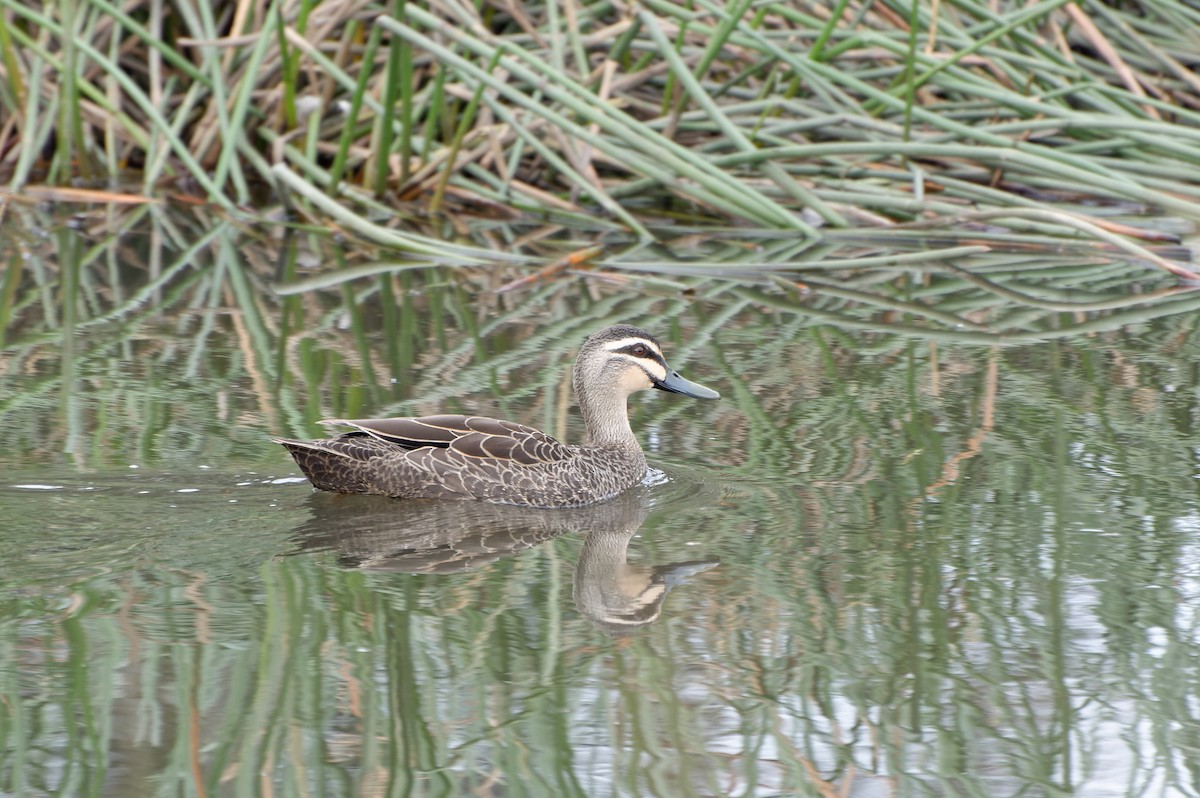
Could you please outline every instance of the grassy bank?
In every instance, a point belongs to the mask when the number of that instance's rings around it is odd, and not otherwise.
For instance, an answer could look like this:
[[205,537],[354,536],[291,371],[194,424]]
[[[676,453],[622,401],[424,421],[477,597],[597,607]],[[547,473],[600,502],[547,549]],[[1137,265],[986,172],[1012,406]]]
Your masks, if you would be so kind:
[[[919,223],[925,230],[988,229],[1071,238],[1172,240],[1173,234],[1133,230],[1113,218],[1151,212],[1200,220],[1200,49],[1195,45],[1200,11],[1183,3],[1015,2],[873,3],[669,2],[392,2],[163,3],[157,0],[117,6],[104,0],[0,0],[0,178],[19,196],[38,184],[112,187],[153,196],[180,192],[231,208],[261,201],[264,186],[295,197],[300,208],[384,244],[420,250],[416,239],[397,238],[367,220],[532,216],[557,222],[587,221],[645,242],[680,222],[790,232],[807,247],[841,228],[873,228],[896,237],[896,223]],[[1172,265],[1139,248],[1131,256],[1164,268]]]

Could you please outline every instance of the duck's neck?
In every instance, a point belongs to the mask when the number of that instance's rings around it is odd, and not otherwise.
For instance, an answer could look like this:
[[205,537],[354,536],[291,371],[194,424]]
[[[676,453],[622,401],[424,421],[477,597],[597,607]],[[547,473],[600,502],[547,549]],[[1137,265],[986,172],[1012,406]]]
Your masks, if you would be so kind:
[[600,394],[591,392],[577,381],[575,386],[576,396],[586,425],[587,435],[586,445],[595,446],[609,446],[636,449],[640,451],[640,445],[631,428],[628,416],[626,397],[616,394]]

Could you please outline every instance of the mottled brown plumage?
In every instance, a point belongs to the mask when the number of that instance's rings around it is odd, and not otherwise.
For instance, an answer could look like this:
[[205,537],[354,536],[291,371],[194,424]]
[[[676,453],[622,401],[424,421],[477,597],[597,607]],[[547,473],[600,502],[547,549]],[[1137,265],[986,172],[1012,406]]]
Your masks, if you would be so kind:
[[645,331],[628,325],[613,325],[587,338],[574,365],[573,382],[588,433],[588,441],[582,446],[566,445],[531,427],[512,422],[476,416],[441,415],[424,417],[353,420],[338,419],[321,422],[351,427],[350,431],[331,439],[310,441],[280,439],[315,487],[333,492],[380,494],[398,498],[459,498],[538,507],[577,507],[604,501],[640,482],[646,471],[646,460],[628,422],[627,399],[632,392],[656,388],[700,398],[718,398],[718,393],[685,379],[668,368],[657,341]]

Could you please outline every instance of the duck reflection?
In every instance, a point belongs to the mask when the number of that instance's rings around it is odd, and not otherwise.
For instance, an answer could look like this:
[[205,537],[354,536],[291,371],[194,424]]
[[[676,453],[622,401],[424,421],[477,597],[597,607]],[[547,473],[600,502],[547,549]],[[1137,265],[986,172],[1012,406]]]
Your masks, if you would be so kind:
[[574,574],[573,596],[577,609],[594,624],[610,634],[623,634],[655,622],[660,616],[667,592],[693,575],[717,566],[716,559],[691,560],[655,565],[632,564],[627,561],[629,544],[648,516],[649,502],[645,490],[633,489],[604,504],[581,508],[547,510],[469,502],[434,500],[397,500],[364,496],[350,498],[327,494],[313,494],[310,500],[311,518],[295,530],[294,536],[302,551],[333,550],[343,567],[386,573],[451,574],[472,571],[570,532],[582,533],[585,537]]

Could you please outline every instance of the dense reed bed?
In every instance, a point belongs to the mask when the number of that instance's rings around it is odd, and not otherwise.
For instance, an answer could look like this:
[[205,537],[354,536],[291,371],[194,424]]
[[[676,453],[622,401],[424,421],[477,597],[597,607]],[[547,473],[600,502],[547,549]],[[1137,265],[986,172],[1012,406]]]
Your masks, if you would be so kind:
[[[385,231],[375,223],[435,215],[451,233],[481,215],[586,222],[644,242],[683,222],[788,231],[804,242],[821,241],[829,229],[919,223],[927,228],[962,226],[1090,238],[1132,233],[1158,241],[1171,233],[1140,233],[1105,217],[1150,212],[1200,220],[1200,46],[1200,11],[1185,3],[951,2],[717,2],[402,2],[141,2],[0,0],[0,176],[18,195],[47,196],[45,186],[102,187],[155,197],[174,191],[232,208],[263,201],[262,187],[293,195],[310,214],[386,244],[429,254],[430,242]],[[1173,264],[1142,252],[1136,257],[1165,269]]]

